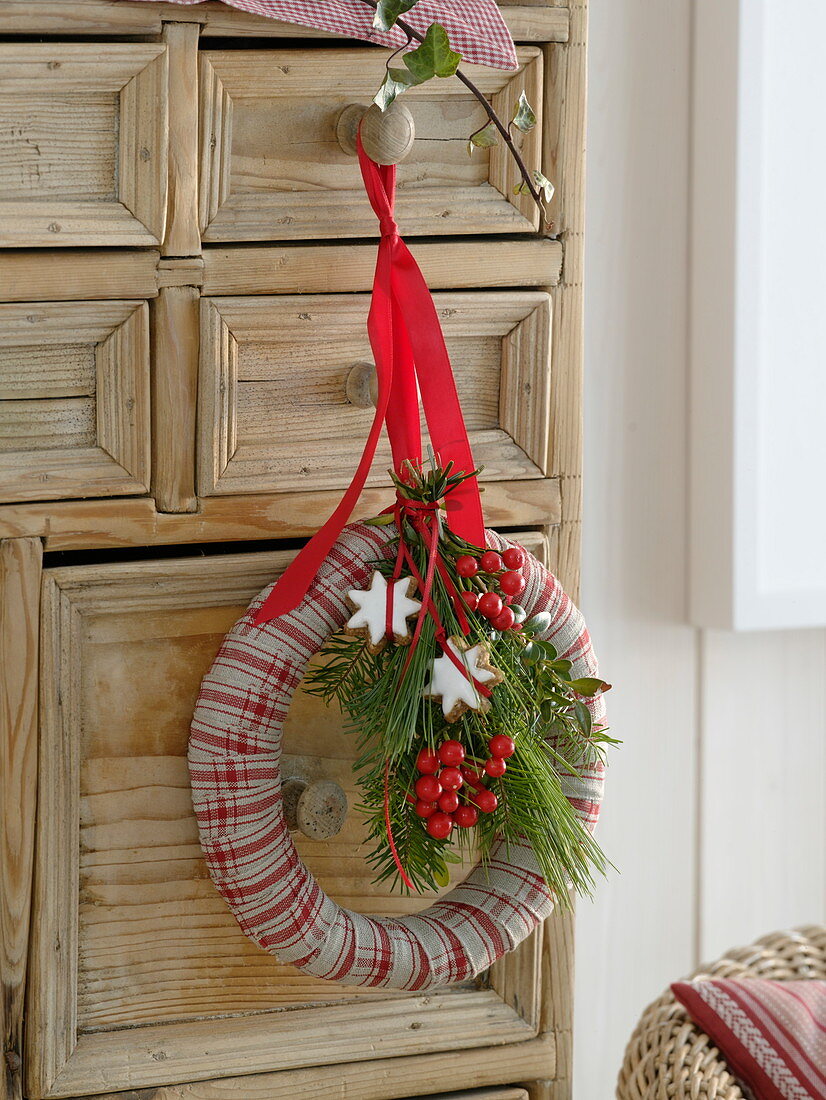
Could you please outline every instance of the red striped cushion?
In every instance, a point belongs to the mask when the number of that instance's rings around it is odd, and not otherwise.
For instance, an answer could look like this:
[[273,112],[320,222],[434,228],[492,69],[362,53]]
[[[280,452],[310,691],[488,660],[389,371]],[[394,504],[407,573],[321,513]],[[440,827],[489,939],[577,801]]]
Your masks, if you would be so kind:
[[824,1100],[826,1096],[826,982],[813,980],[797,981],[772,981],[760,979],[716,980],[674,983],[671,988],[697,1025],[710,1037],[726,1059],[732,1071],[753,1094],[756,1100]]

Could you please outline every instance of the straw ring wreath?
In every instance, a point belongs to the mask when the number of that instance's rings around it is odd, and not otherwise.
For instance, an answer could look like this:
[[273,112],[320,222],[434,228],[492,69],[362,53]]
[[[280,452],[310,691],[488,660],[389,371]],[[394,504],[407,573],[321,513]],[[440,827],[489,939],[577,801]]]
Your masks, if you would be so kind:
[[[192,723],[189,762],[195,811],[209,872],[245,934],[269,952],[309,974],[343,983],[406,990],[422,990],[472,978],[519,944],[552,912],[553,900],[528,845],[494,846],[488,868],[476,867],[465,880],[418,914],[392,918],[369,917],[343,908],[326,895],[298,855],[283,814],[280,767],[283,726],[294,693],[310,659],[349,616],[345,591],[364,586],[373,571],[372,562],[388,554],[395,528],[352,524],[342,531],[303,602],[292,613],[255,627],[252,618],[270,590],[265,588],[227,636],[202,684]],[[595,662],[584,620],[555,577],[527,551],[523,571],[527,582],[522,601],[530,615],[547,610],[553,621],[545,636],[572,661],[576,675],[593,675]],[[595,825],[602,796],[602,771],[600,766],[562,778],[564,791],[587,829]],[[492,531],[487,533],[489,545],[500,550],[512,544]],[[602,715],[600,698],[590,702],[596,720]]]

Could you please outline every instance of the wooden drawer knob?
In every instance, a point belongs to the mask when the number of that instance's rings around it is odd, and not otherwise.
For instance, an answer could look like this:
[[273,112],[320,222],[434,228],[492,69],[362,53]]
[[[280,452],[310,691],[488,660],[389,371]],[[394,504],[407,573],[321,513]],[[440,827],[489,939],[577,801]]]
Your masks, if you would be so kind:
[[358,362],[350,369],[346,381],[346,392],[347,400],[353,405],[360,408],[375,408],[378,400],[378,386],[376,369],[373,363],[365,362]]
[[413,116],[405,105],[397,100],[383,113],[377,105],[352,104],[345,107],[338,116],[336,127],[336,135],[342,149],[349,155],[357,155],[356,138],[360,122],[364,150],[372,160],[381,165],[397,164],[406,157],[412,148],[415,136],[415,126]]
[[331,839],[340,832],[345,822],[348,806],[346,794],[338,784],[329,780],[306,781],[294,778],[285,782],[282,793],[285,817],[289,830],[299,830],[307,837],[317,840]]

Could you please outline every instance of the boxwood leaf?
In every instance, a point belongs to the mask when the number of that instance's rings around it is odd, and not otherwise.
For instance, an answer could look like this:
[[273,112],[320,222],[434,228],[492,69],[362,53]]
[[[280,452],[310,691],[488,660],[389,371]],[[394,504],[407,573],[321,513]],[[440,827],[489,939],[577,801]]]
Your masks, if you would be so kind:
[[611,686],[601,679],[594,677],[585,677],[571,680],[569,685],[577,694],[588,697],[594,696],[597,692],[608,690]]

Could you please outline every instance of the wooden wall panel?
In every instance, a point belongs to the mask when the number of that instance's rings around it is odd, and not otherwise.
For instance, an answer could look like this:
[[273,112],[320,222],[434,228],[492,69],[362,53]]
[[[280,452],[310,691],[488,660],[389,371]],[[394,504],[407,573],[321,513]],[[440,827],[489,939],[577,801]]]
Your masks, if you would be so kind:
[[730,947],[747,943],[769,931],[822,920],[826,917],[826,632],[804,630],[791,632],[732,633],[724,631],[704,631],[699,657],[702,732],[701,769],[699,777],[700,875],[698,885],[699,961],[715,958]]
[[[585,499],[582,602],[605,677],[616,686],[607,699],[609,727],[624,744],[610,755],[603,815],[596,835],[620,870],[600,885],[594,903],[580,902],[577,919],[574,1093],[583,1097],[611,1097],[626,1043],[644,1006],[693,965],[696,954],[697,802],[697,638],[686,622],[686,392],[688,123],[690,2],[681,0],[653,6],[643,0],[591,4],[590,53],[585,402]],[[628,256],[634,257],[625,279],[616,278]]]

